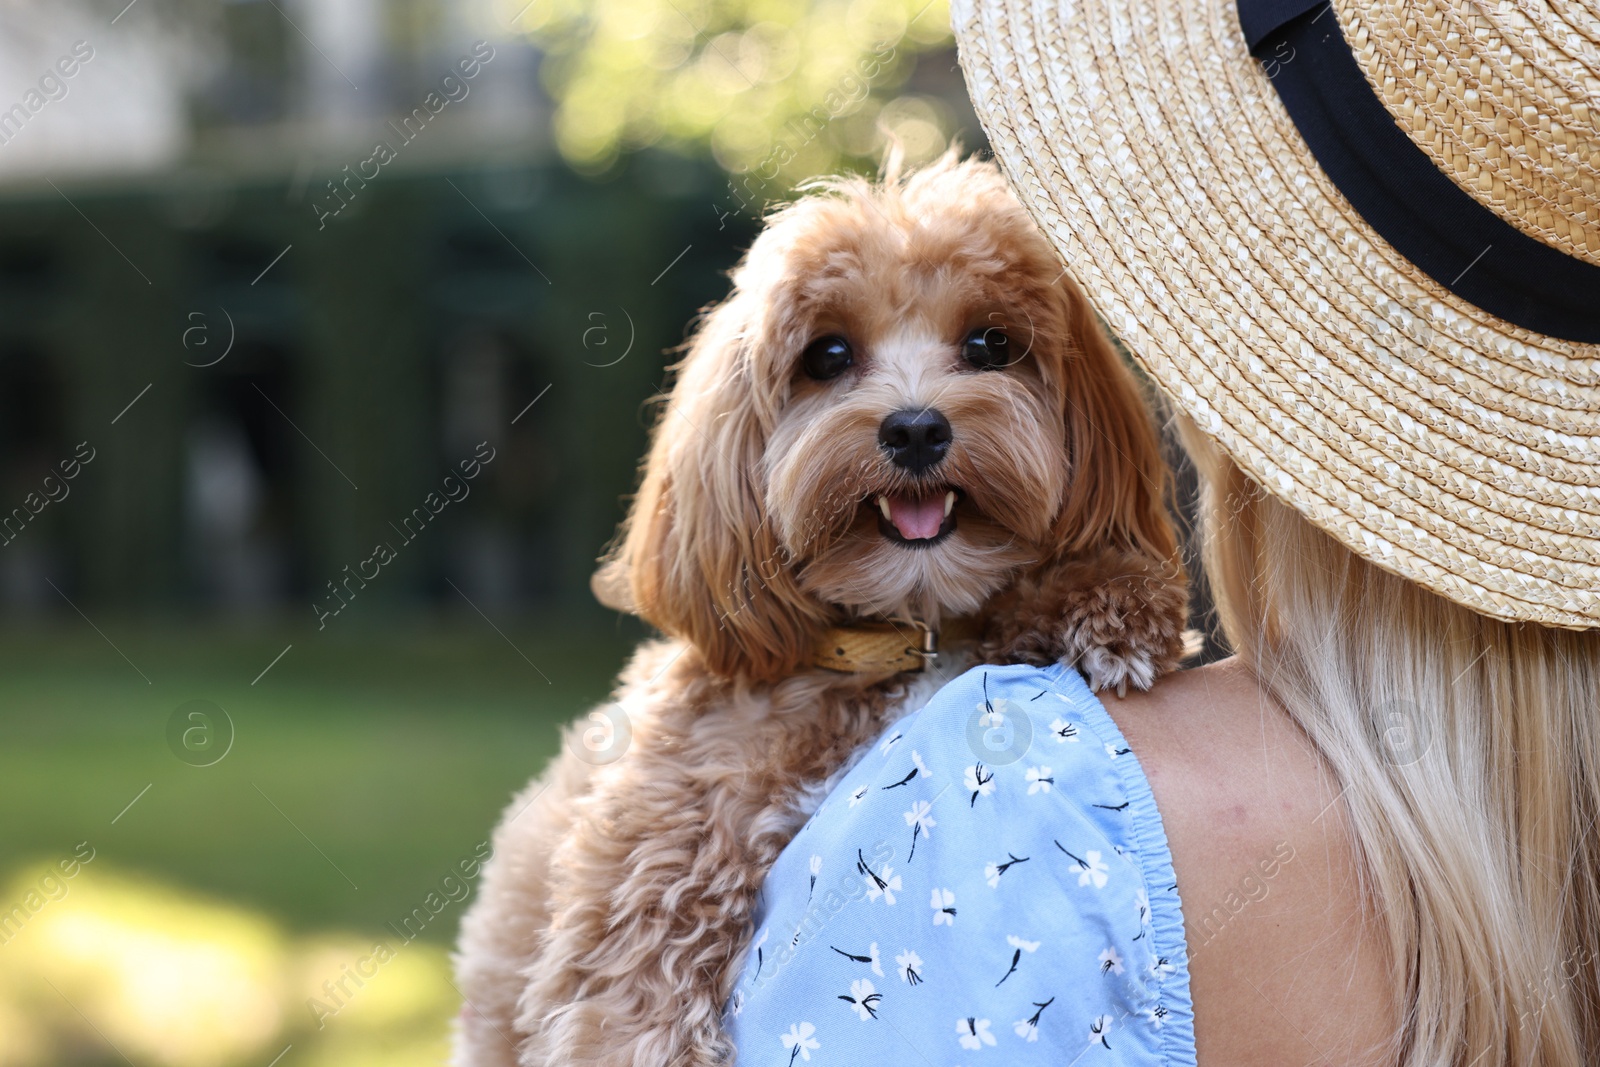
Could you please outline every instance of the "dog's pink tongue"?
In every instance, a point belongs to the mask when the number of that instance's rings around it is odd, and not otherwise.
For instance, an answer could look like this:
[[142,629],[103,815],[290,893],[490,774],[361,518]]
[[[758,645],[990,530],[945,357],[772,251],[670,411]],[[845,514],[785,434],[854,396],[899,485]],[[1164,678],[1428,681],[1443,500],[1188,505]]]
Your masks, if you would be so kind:
[[929,539],[937,536],[943,523],[943,500],[940,495],[919,499],[901,495],[888,496],[890,520],[902,537],[908,540]]

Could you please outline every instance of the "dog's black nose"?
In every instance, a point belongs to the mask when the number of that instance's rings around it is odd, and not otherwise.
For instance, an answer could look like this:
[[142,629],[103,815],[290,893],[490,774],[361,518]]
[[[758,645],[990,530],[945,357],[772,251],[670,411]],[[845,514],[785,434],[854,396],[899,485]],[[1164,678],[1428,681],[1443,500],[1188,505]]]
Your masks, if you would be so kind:
[[939,463],[946,456],[952,437],[952,429],[946,417],[938,409],[925,408],[921,409],[903,409],[892,413],[883,420],[878,435],[880,445],[887,451],[895,464],[913,473],[919,473]]

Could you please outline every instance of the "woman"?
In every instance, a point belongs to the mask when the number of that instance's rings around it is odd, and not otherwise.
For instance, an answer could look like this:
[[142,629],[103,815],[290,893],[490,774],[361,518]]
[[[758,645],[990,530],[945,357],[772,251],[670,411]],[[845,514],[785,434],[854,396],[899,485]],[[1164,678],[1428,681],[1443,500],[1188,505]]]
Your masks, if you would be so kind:
[[[1600,397],[1600,10],[1594,0],[1488,5],[1458,0],[1240,0],[957,0],[955,24],[973,101],[1015,189],[1173,408],[1202,477],[1204,566],[1234,658],[1102,706],[1070,673],[1011,668],[963,678],[864,756],[772,869],[758,942],[728,1009],[743,1063],[965,1062],[1248,1065],[1331,1064],[1577,1067],[1600,1062]],[[854,846],[863,891],[817,906],[841,852]],[[898,819],[898,769],[911,755],[929,792]],[[979,731],[952,743],[974,699]]]

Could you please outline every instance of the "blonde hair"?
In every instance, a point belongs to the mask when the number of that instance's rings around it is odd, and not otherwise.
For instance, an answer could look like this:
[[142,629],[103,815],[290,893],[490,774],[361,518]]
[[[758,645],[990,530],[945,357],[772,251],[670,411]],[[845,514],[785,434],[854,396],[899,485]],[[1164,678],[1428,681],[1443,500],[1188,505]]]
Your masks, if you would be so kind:
[[1495,621],[1444,599],[1366,562],[1267,493],[1182,419],[1181,433],[1201,475],[1202,562],[1227,640],[1316,745],[1343,789],[1342,802],[1360,858],[1364,897],[1387,940],[1403,1026],[1395,1052],[1404,1067],[1585,1067],[1600,1061],[1600,633]]

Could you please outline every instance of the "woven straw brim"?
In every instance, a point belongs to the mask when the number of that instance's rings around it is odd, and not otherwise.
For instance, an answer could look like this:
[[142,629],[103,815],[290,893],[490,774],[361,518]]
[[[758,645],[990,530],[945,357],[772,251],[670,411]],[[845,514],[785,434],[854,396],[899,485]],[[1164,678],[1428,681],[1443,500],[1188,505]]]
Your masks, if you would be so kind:
[[1370,85],[1413,143],[1462,190],[1516,229],[1575,258],[1600,267],[1600,135],[1595,128],[1600,101],[1600,9],[1590,0],[1506,4],[1462,3],[1449,0],[1333,0],[1341,24]]
[[1233,4],[1224,0],[954,0],[953,18],[970,91],[996,155],[1019,195],[1106,320],[1172,402],[1262,486],[1366,559],[1482,614],[1569,628],[1600,627],[1600,345],[1571,343],[1522,330],[1451,295],[1378,238],[1322,174],[1243,39]]

